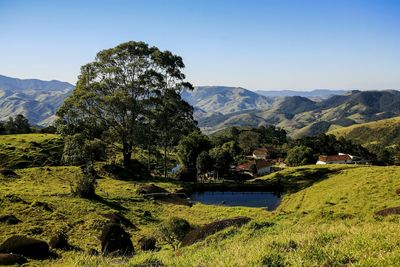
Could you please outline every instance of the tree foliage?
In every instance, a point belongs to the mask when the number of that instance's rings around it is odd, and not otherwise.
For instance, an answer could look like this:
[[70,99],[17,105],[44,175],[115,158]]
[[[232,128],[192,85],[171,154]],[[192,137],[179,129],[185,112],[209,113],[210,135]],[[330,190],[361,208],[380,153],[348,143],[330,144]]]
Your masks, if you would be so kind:
[[301,146],[296,146],[290,149],[287,154],[286,163],[290,166],[297,166],[315,163],[315,159],[314,154],[312,149],[308,147],[300,145]]
[[[164,129],[166,124],[171,123],[170,112],[167,107],[174,111],[181,108],[184,104],[177,94],[184,88],[193,88],[189,83],[184,82],[185,76],[182,72],[184,65],[181,57],[175,55],[168,51],[162,51],[155,47],[150,47],[145,43],[132,41],[99,52],[94,61],[83,66],[75,89],[72,94],[64,103],[57,114],[60,118],[58,125],[60,133],[69,134],[78,132],[83,133],[90,138],[100,135],[104,141],[122,152],[124,159],[124,165],[128,167],[134,147],[155,141],[148,138],[155,124]],[[187,108],[184,113],[174,114],[184,121],[190,121],[193,125],[192,111]],[[161,138],[169,145],[176,139],[164,134]],[[160,119],[156,114],[159,110],[159,114],[165,117]],[[173,98],[174,105],[170,105]]]

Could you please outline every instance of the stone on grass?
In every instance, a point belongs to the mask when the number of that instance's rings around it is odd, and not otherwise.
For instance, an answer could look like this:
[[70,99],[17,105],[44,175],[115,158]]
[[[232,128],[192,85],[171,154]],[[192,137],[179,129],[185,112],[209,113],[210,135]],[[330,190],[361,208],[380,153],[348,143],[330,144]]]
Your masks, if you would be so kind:
[[134,252],[134,248],[129,234],[118,224],[108,224],[103,228],[100,240],[101,240],[102,254],[106,256],[131,256]]
[[18,254],[29,258],[36,259],[44,259],[50,257],[49,247],[47,243],[43,241],[28,237],[15,235],[9,238],[3,242],[0,246],[0,253],[7,253]]

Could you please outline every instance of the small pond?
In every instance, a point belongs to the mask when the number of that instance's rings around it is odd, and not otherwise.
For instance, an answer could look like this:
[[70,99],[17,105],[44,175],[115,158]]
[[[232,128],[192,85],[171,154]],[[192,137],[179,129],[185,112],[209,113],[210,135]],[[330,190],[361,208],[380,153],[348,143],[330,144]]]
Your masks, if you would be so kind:
[[282,195],[281,193],[271,192],[259,192],[243,191],[239,192],[209,191],[205,191],[203,192],[196,192],[191,195],[190,199],[195,202],[199,202],[205,204],[219,205],[234,206],[257,207],[264,207],[270,211],[276,209],[280,203]]

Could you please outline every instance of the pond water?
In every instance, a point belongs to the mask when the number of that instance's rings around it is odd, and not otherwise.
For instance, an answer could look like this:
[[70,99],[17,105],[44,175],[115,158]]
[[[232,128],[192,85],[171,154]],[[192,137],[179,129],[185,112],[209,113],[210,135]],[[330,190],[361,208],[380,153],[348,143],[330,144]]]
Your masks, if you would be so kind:
[[280,203],[282,195],[281,193],[269,192],[249,192],[245,191],[239,192],[207,191],[202,192],[197,192],[193,193],[190,197],[192,201],[207,204],[219,205],[234,206],[259,207],[264,207],[270,211],[276,209]]

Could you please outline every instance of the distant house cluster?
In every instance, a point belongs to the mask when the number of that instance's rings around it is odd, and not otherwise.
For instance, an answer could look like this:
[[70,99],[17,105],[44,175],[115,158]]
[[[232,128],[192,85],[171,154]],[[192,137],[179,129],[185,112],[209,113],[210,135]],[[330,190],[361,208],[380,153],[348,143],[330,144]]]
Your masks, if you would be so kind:
[[245,162],[235,167],[236,171],[249,174],[253,176],[262,176],[267,174],[273,172],[273,166],[279,162],[283,163],[283,159],[275,158],[273,156],[273,149],[271,148],[261,147],[254,150],[251,155],[247,157],[249,159]]
[[318,165],[327,164],[368,164],[368,162],[360,157],[344,153],[340,153],[337,155],[320,155],[316,164]]

